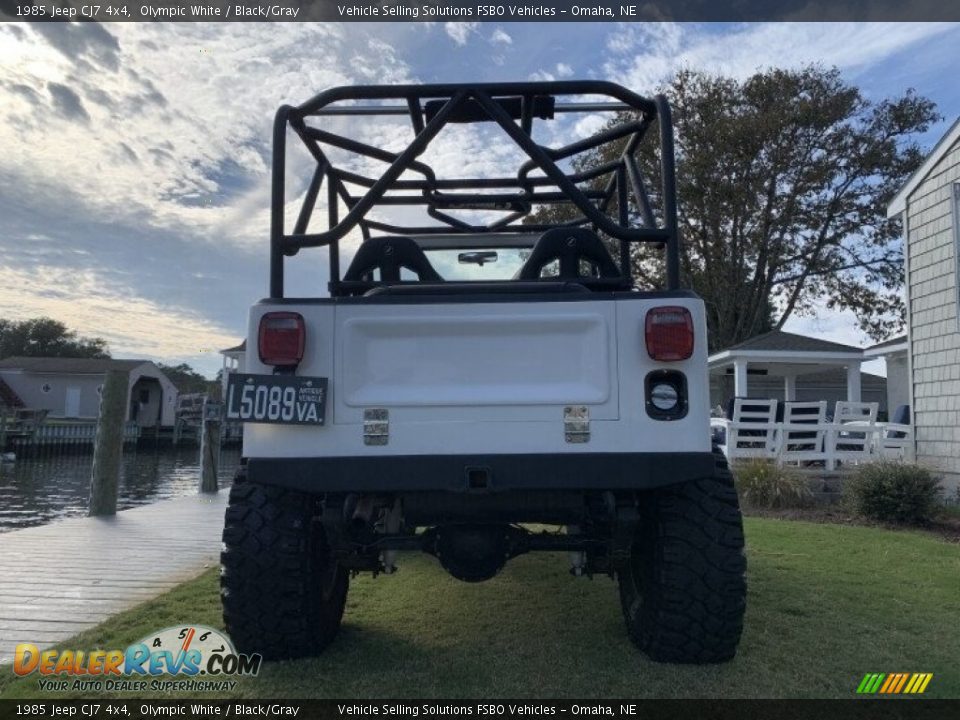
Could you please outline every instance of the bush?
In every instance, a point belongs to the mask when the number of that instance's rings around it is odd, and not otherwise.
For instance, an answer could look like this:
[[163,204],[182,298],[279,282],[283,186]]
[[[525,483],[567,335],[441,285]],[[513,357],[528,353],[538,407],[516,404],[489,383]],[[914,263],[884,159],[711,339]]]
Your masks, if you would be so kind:
[[937,512],[940,490],[938,479],[928,470],[920,466],[892,461],[881,461],[859,466],[844,485],[844,497],[854,512],[877,521],[916,525],[928,523]]
[[744,505],[758,508],[777,509],[803,507],[810,503],[811,493],[807,479],[797,472],[789,468],[778,466],[772,462],[761,459],[752,459],[735,462],[732,468],[739,496]]

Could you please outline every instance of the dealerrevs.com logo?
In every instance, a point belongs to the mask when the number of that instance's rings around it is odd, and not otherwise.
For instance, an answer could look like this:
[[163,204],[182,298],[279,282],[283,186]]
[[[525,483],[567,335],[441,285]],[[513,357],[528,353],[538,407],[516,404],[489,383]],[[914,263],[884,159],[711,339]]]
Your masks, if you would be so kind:
[[[40,691],[134,691],[156,690],[227,691],[233,689],[238,682],[230,678],[257,675],[262,661],[262,655],[237,653],[229,638],[216,629],[199,625],[166,628],[150,635],[122,650],[40,650],[35,644],[23,643],[16,646],[13,670],[18,676],[38,675]],[[158,679],[162,676],[171,676],[175,679]]]

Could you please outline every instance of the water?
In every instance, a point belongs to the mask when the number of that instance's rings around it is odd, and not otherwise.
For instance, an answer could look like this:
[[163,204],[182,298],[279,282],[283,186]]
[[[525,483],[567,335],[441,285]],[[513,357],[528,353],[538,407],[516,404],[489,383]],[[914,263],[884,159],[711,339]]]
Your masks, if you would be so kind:
[[[20,528],[48,523],[62,518],[87,515],[91,473],[92,453],[54,455],[0,464],[0,533]],[[117,506],[120,510],[199,492],[199,450],[196,446],[155,450],[124,451]],[[218,478],[221,489],[229,486],[240,458],[240,448],[223,448]]]

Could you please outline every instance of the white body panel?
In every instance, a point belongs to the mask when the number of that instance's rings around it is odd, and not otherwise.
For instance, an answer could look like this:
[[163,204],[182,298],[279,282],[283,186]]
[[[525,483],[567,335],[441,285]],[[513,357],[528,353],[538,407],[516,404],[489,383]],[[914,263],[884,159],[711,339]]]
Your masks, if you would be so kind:
[[363,407],[431,408],[428,420],[463,420],[462,408],[511,406],[512,410],[494,412],[498,418],[523,416],[547,419],[556,415],[546,407],[564,403],[592,405],[605,418],[616,418],[616,342],[609,328],[615,321],[613,304],[584,312],[573,303],[561,303],[545,309],[542,304],[501,305],[379,306],[386,311],[371,318],[369,308],[355,305],[337,309],[338,392],[336,423],[360,422]]
[[[251,311],[246,372],[271,373],[273,367],[261,365],[255,348],[260,316],[272,310],[296,311],[305,317],[307,338],[305,355],[297,374],[330,378],[326,427],[247,424],[244,435],[244,455],[255,458],[548,453],[710,452],[706,325],[701,301],[694,298],[637,298],[488,302],[457,302],[441,297],[437,303],[314,302],[255,305]],[[643,323],[648,309],[665,305],[685,305],[694,316],[695,346],[692,359],[658,364],[647,355]],[[646,412],[644,378],[654,369],[680,370],[687,378],[689,412],[681,420],[653,420]],[[382,407],[389,411],[389,443],[381,446],[363,444],[363,410]],[[564,407],[587,406],[590,414],[590,441],[585,443],[567,443],[564,431]]]

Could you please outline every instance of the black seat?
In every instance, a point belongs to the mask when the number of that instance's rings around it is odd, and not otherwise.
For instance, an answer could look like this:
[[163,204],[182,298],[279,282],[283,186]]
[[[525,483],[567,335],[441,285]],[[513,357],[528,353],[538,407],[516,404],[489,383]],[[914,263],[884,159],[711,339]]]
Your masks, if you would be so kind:
[[433,268],[421,247],[412,238],[401,236],[369,238],[361,244],[343,278],[344,282],[370,281],[374,271],[379,271],[379,282],[397,282],[401,279],[400,274],[401,268],[405,268],[417,275],[420,282],[442,282],[443,278]]
[[[594,232],[585,228],[568,228],[560,227],[546,231],[539,239],[519,272],[518,280],[537,280],[541,279],[544,268],[554,261],[559,262],[559,272],[555,279],[570,281],[587,281],[583,284],[590,286],[590,279],[607,282],[594,283],[605,287],[630,286],[629,280],[625,279],[603,244]],[[581,275],[581,264],[585,259],[595,271],[596,275]]]
[[[890,422],[894,424],[907,425],[911,425],[910,409],[910,405],[899,405],[895,410]],[[886,439],[902,439],[906,437],[906,433],[902,431],[888,431],[886,435]]]

